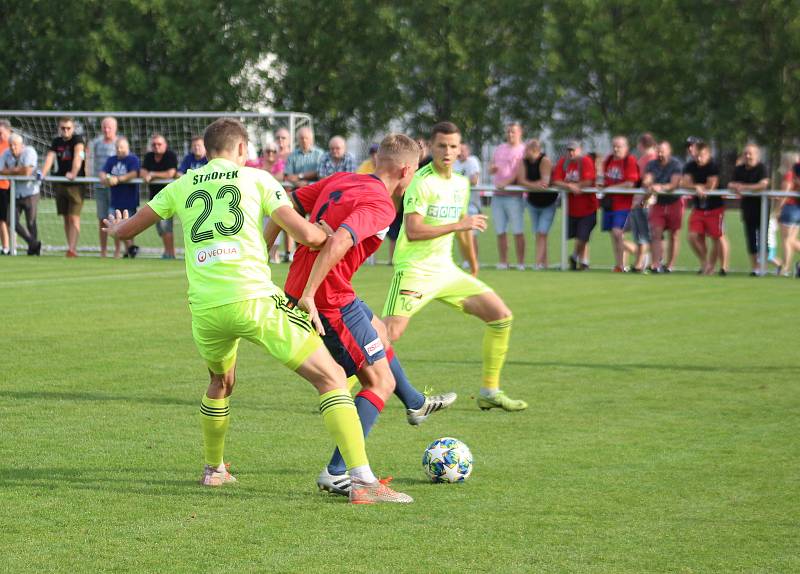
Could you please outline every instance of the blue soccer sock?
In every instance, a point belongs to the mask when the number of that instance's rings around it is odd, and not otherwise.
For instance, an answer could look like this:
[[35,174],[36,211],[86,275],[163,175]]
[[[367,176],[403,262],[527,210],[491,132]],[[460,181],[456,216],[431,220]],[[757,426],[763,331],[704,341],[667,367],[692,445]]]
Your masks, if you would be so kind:
[[[384,401],[370,390],[363,390],[356,395],[354,402],[360,420],[365,438],[375,423],[380,413],[384,407]],[[346,464],[337,447],[328,465],[328,472],[333,475],[341,475],[346,473]]]
[[390,368],[396,383],[394,393],[403,403],[407,409],[418,409],[422,407],[425,401],[425,396],[412,386],[393,350],[390,348],[387,352],[387,359],[389,359]]

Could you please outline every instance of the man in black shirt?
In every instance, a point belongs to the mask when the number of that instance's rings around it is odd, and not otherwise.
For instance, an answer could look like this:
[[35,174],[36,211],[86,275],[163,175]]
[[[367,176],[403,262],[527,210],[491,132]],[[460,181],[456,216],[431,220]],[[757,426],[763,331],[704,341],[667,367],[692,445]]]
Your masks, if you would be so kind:
[[[156,133],[151,138],[151,150],[144,157],[140,171],[140,176],[149,185],[149,199],[153,199],[157,193],[167,185],[164,184],[149,184],[154,179],[170,179],[175,177],[178,166],[178,157],[173,151],[168,149],[167,141],[163,135]],[[164,252],[161,259],[175,259],[175,253],[173,227],[173,218],[161,220],[157,226],[157,231],[164,244]]]
[[[720,240],[723,234],[724,205],[721,196],[707,196],[707,192],[716,190],[719,182],[719,170],[716,164],[712,161],[709,146],[705,143],[697,143],[697,159],[687,163],[684,169],[683,187],[694,191],[696,195],[693,199],[694,208],[689,220],[689,242],[700,262],[699,274],[712,274],[721,249]],[[706,236],[710,237],[712,247],[709,254],[706,243]],[[720,270],[721,275],[727,274],[723,266]]]
[[[48,175],[56,159],[58,166],[55,175],[65,177],[70,180],[85,176],[85,143],[83,137],[74,133],[75,129],[74,122],[71,117],[64,117],[59,120],[59,136],[54,138],[47,153],[42,172],[42,180]],[[66,257],[77,257],[77,244],[80,232],[80,217],[84,196],[84,187],[79,184],[54,183],[53,187],[56,199],[57,213],[64,217],[64,226],[67,243]]]
[[[736,166],[732,180],[727,187],[739,194],[743,191],[760,192],[768,188],[769,182],[766,167],[760,161],[760,151],[756,145],[748,144],[743,151],[743,163]],[[741,209],[747,244],[748,251],[750,255],[752,268],[751,275],[756,276],[762,275],[765,270],[760,267],[757,256],[759,245],[762,240],[760,236],[761,198],[757,196],[741,197]]]

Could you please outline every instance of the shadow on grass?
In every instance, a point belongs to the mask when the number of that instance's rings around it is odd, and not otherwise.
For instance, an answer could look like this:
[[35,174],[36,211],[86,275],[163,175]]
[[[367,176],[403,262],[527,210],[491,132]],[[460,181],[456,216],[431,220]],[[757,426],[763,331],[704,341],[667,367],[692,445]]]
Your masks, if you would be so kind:
[[[133,404],[140,403],[167,406],[186,406],[200,409],[200,395],[195,399],[186,399],[168,396],[136,396],[121,394],[104,393],[92,391],[83,392],[75,391],[22,391],[11,390],[3,392],[4,396],[19,400],[99,402],[121,402]],[[281,410],[280,405],[249,404],[245,401],[236,403],[236,410],[256,410],[260,411]],[[314,414],[319,414],[318,408],[311,408],[307,411]]]
[[195,406],[199,408],[200,400],[191,400],[172,397],[145,397],[92,392],[62,391],[20,391],[11,390],[4,392],[5,396],[20,400],[81,401],[116,402],[128,402],[132,403],[141,402],[153,404]]
[[[280,494],[281,500],[295,502],[325,500],[315,488],[310,487],[306,490],[296,491],[279,490],[273,487],[266,487],[254,478],[248,485],[247,478],[251,473],[242,474],[243,482],[216,488],[203,487],[198,482],[199,474],[190,476],[181,470],[177,470],[171,475],[183,477],[179,479],[163,478],[159,479],[142,473],[142,467],[130,468],[94,469],[83,467],[44,467],[42,468],[7,468],[0,476],[0,488],[21,488],[26,490],[49,491],[75,490],[80,491],[91,491],[98,495],[103,493],[165,497],[180,497],[186,499],[205,499],[209,496],[229,496],[239,499],[247,499],[260,500]],[[341,502],[343,497],[331,497],[333,502]],[[283,471],[287,474],[297,471]]]
[[[782,372],[796,372],[797,366],[771,366],[767,365],[736,367],[715,365],[659,364],[625,363],[621,364],[609,363],[596,363],[553,361],[529,361],[509,360],[504,364],[517,366],[592,369],[610,370],[618,372],[623,371],[655,370],[660,371],[711,372],[744,373],[763,374],[767,372],[777,373]],[[416,359],[404,357],[403,364],[418,363],[444,365],[482,364],[482,360],[462,360]]]

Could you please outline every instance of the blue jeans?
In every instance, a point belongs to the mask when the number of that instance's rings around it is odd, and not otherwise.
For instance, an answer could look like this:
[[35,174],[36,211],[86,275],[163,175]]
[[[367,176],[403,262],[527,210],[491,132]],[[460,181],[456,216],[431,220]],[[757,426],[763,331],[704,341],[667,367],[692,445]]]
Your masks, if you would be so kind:
[[527,205],[531,220],[532,230],[533,234],[540,234],[547,235],[553,223],[556,212],[556,205],[555,201],[552,205],[545,207],[537,207],[530,204]]

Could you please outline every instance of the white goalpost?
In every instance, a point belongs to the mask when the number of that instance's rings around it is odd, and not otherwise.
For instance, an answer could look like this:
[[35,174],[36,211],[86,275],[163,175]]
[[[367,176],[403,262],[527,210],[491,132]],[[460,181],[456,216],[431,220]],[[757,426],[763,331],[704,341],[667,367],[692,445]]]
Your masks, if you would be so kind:
[[[167,112],[95,111],[46,111],[0,110],[0,118],[9,120],[13,132],[22,136],[26,145],[34,148],[38,155],[38,170],[42,164],[53,139],[57,136],[59,117],[71,117],[74,121],[76,135],[82,135],[88,148],[89,142],[102,134],[100,126],[103,118],[110,116],[116,118],[118,125],[118,135],[125,136],[130,142],[131,152],[142,158],[149,149],[150,136],[158,132],[167,139],[169,148],[177,154],[179,162],[189,151],[192,137],[203,133],[206,126],[219,117],[232,117],[244,122],[250,135],[251,151],[254,155],[275,138],[273,133],[280,128],[286,128],[290,134],[290,141],[294,144],[296,131],[303,126],[313,127],[313,118],[308,114],[297,112],[272,112],[266,113],[233,111],[219,112]],[[55,218],[55,206],[47,200],[52,198],[52,181],[50,177],[41,183],[40,191],[43,201],[39,203],[40,238],[46,251],[57,251],[63,249],[63,234]],[[81,216],[81,230],[80,251],[100,251],[97,236],[98,221],[93,206],[85,206]],[[84,182],[86,186],[86,198],[92,200],[94,196],[93,173],[91,163],[87,163]],[[12,252],[16,246],[16,235],[13,231],[15,214],[13,206],[14,198],[12,193],[9,220]],[[139,192],[143,194],[147,191],[142,185]]]

